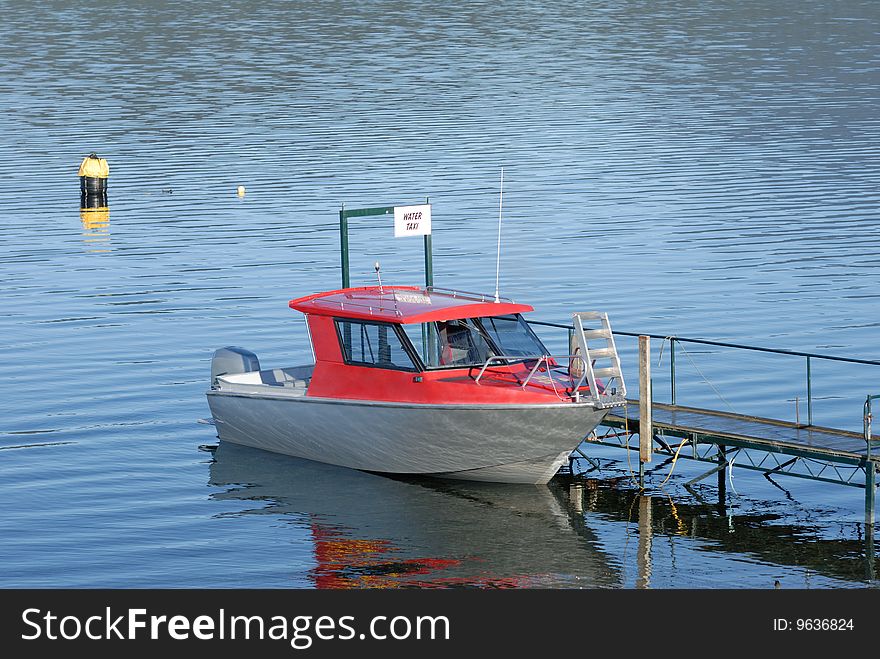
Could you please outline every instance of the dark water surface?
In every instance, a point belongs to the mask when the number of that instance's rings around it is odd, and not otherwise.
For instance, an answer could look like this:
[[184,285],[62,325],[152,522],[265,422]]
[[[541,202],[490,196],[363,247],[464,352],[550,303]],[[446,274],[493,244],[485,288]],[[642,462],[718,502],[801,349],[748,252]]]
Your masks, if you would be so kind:
[[[306,362],[309,348],[301,320],[286,307],[289,298],[339,286],[337,208],[433,202],[436,284],[471,290],[493,290],[499,172],[505,175],[502,293],[536,306],[536,319],[561,322],[574,310],[608,310],[615,328],[878,359],[880,232],[880,4],[854,0],[838,2],[348,3],[261,3],[5,4],[0,29],[0,138],[4,151],[0,264],[2,350],[0,412],[0,586],[506,586],[603,587],[841,587],[870,583],[862,540],[862,491],[779,477],[784,491],[761,477],[734,470],[722,510],[712,480],[691,493],[681,485],[701,469],[681,462],[665,488],[639,498],[624,455],[594,451],[604,468],[576,487],[564,482],[544,488],[394,480],[225,445],[214,456],[197,448],[216,441],[205,401],[210,355],[220,345],[245,345],[270,366]],[[679,401],[793,420],[805,396],[803,360],[687,347],[678,364]],[[864,395],[880,392],[880,368],[813,363],[814,422],[859,430]],[[382,260],[385,283],[420,282],[421,241],[391,239],[391,227],[365,219],[352,227],[352,283],[371,283],[373,260]],[[76,170],[91,150],[110,160],[109,212],[80,212]],[[623,345],[626,374],[636,384],[632,346]],[[651,477],[655,486],[667,476],[668,464]]]

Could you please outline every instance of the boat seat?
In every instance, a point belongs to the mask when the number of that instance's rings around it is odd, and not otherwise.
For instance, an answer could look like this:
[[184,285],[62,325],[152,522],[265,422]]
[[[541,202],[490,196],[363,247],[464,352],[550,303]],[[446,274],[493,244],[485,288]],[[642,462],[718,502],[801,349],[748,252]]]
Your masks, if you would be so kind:
[[276,369],[260,371],[261,382],[268,385],[295,388],[297,385],[305,387],[306,383],[300,381],[288,373],[284,369]]

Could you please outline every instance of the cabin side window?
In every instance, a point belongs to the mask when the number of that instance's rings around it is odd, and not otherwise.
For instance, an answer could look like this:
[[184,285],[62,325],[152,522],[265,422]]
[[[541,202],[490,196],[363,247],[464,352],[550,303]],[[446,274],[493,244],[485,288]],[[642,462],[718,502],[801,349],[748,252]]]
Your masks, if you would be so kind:
[[406,349],[394,325],[388,324],[336,319],[335,321],[345,362],[354,365],[413,371],[417,370],[412,358]]

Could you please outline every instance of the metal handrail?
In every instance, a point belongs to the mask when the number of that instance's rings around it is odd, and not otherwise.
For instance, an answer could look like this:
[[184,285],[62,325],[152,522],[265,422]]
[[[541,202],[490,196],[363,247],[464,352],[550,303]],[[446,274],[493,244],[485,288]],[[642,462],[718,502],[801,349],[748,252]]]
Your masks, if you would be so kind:
[[876,484],[876,466],[874,462],[871,458],[871,444],[873,439],[871,430],[872,422],[872,401],[880,399],[880,395],[867,395],[864,407],[864,436],[866,443],[866,461],[865,465],[866,481],[865,485],[866,491],[866,521],[870,520],[873,526],[875,497],[874,496]]
[[376,305],[346,300],[348,301],[335,300],[324,298],[316,298],[310,301],[315,304],[319,304],[336,305],[344,310],[346,306],[361,309],[367,309],[371,315],[380,312],[386,312],[393,311],[395,315],[399,316],[403,315],[396,306],[396,299],[389,307],[381,304]]
[[490,364],[494,361],[520,360],[539,359],[542,357],[537,355],[533,356],[521,356],[499,355],[489,356],[484,363],[479,373],[475,379],[477,385]]
[[[671,404],[676,405],[675,348],[676,342],[683,343],[688,343],[746,350],[806,358],[806,390],[807,396],[808,426],[813,426],[813,412],[812,376],[811,359],[819,359],[838,362],[880,366],[880,360],[871,360],[792,350],[780,349],[717,341],[674,336],[638,333],[612,330],[612,334],[631,337],[647,336],[654,339],[669,340],[670,344],[670,384]],[[541,321],[530,320],[528,324],[565,329],[572,333],[575,328],[571,325]]]
[[871,454],[872,430],[871,430],[873,417],[872,412],[872,401],[875,400],[880,399],[880,395],[868,395],[864,404],[864,414],[863,418],[864,428],[864,436],[867,447],[867,459],[870,460]]
[[[880,360],[868,360],[856,358],[843,357],[783,349],[769,348],[748,345],[682,337],[671,335],[662,335],[628,332],[612,330],[613,334],[632,337],[647,336],[655,339],[670,340],[716,346],[742,349],[788,355],[824,359],[828,360],[871,365],[880,365]],[[574,330],[573,326],[564,324],[541,321],[529,320],[529,325],[539,325]]]
[[477,384],[489,366],[494,361],[505,361],[509,360],[520,361],[537,360],[537,363],[528,376],[522,386],[524,388],[537,370],[539,366],[542,362],[546,362],[549,366],[549,359],[577,359],[584,361],[583,357],[579,354],[569,355],[554,355],[497,355],[487,358],[475,380]]
[[[314,298],[311,302],[315,304],[320,304],[336,305],[343,309],[347,306],[364,309],[368,309],[371,315],[376,311],[392,311],[398,316],[402,315],[398,308],[396,299],[388,300],[388,306],[381,304],[368,304],[351,300],[336,300],[325,298]],[[482,302],[495,301],[494,295],[464,291],[456,289],[428,286],[423,289],[417,289],[410,292],[418,292],[422,290],[429,292],[435,292],[456,298],[469,299]],[[513,303],[512,299],[500,296],[497,300]],[[385,286],[393,293],[395,290],[393,286]]]
[[[531,370],[526,378],[520,387],[524,390],[530,381],[533,376],[538,370],[542,363],[547,363],[549,368],[548,355],[542,355],[536,362],[535,366]],[[555,384],[554,386],[554,393],[555,391]],[[551,382],[552,384],[552,377]]]

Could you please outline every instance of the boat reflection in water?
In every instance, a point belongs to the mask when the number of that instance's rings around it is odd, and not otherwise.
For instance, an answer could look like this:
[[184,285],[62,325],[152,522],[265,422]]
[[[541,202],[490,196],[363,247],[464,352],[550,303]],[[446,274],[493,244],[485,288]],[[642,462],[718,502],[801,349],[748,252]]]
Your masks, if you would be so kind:
[[744,500],[736,511],[691,497],[678,502],[665,495],[642,495],[625,477],[597,480],[559,476],[544,486],[388,477],[271,453],[222,441],[210,466],[210,484],[225,489],[212,496],[219,500],[259,502],[254,514],[294,515],[306,519],[313,547],[315,566],[308,575],[316,588],[465,587],[502,588],[696,588],[715,587],[772,588],[777,578],[783,587],[822,587],[867,584],[876,579],[876,558],[855,529],[831,538],[827,529],[797,519],[797,511],[781,514],[757,501],[746,512]]
[[213,496],[220,499],[272,501],[271,513],[306,515],[314,544],[316,566],[310,575],[316,588],[441,587],[621,587],[619,572],[596,545],[581,516],[569,505],[567,486],[542,486],[435,480],[427,478],[402,480],[271,453],[221,441],[210,469],[210,484],[230,488]]

